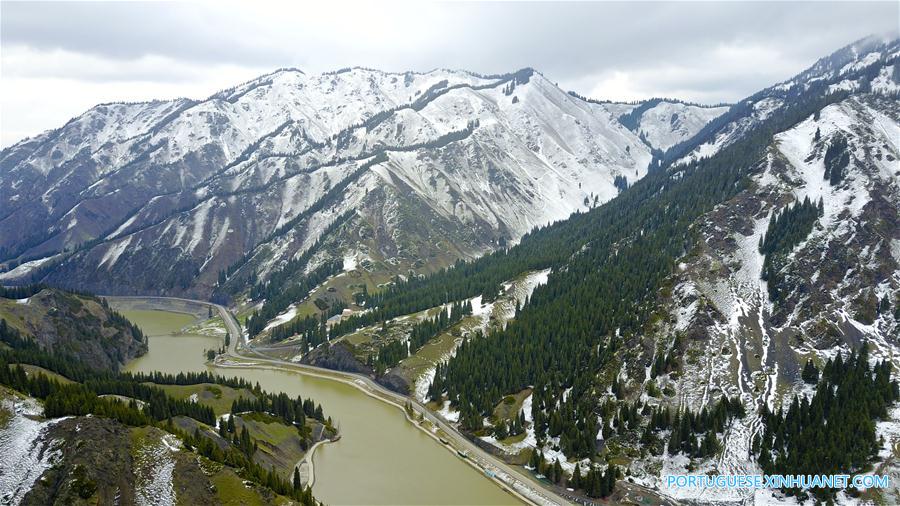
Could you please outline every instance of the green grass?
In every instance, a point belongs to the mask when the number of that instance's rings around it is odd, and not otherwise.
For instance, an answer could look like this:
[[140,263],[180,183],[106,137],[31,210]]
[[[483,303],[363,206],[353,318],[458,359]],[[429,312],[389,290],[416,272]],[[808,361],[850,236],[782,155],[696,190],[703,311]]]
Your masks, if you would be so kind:
[[[254,456],[254,460],[266,468],[273,466],[286,478],[291,478],[294,467],[305,454],[305,452],[300,445],[301,441],[298,429],[293,426],[285,424],[279,419],[267,414],[259,413],[249,413],[235,417],[235,422],[239,431],[243,426],[250,432],[251,438],[257,442],[259,448]],[[307,425],[311,430],[316,423],[308,420]]]
[[241,324],[242,327],[245,326],[247,318],[254,312],[255,306],[250,305],[244,300],[233,313],[233,315],[237,321]]
[[135,427],[130,429],[130,440],[133,457],[139,449],[150,443],[150,439],[153,437],[151,433],[154,429],[149,426],[143,427]]
[[[25,371],[28,376],[31,377],[37,374],[42,374],[48,377],[49,379],[54,380],[62,384],[70,384],[75,382],[59,374],[40,367],[29,364],[19,364]],[[15,367],[11,363],[10,367]]]
[[373,341],[371,333],[371,329],[364,329],[359,331],[348,334],[342,338],[343,340],[355,346],[371,343]]
[[285,424],[278,419],[270,415],[259,413],[252,413],[239,416],[242,423],[250,430],[253,437],[261,442],[266,442],[276,447],[292,441],[298,437],[298,430],[294,427]]
[[514,394],[508,395],[495,406],[493,413],[494,418],[498,420],[510,420],[519,413],[525,400],[531,393],[531,388],[527,388]]
[[523,441],[527,436],[527,432],[521,432],[523,433],[514,436],[508,437],[500,442],[506,445],[511,445]]
[[631,461],[630,459],[624,456],[615,456],[607,460],[610,464],[626,468],[630,465]]
[[204,405],[211,407],[217,416],[230,412],[233,401],[240,397],[251,398],[255,398],[249,390],[245,389],[237,390],[226,386],[203,383],[195,385],[157,385],[168,393],[172,397],[178,399],[189,399],[193,394],[197,394],[197,402]]
[[5,319],[8,325],[18,330],[24,334],[30,334],[24,319],[19,315],[22,311],[22,307],[17,308],[14,306],[19,304],[14,300],[6,299],[0,299],[0,319]]
[[229,469],[226,468],[221,470],[211,477],[211,481],[215,485],[218,498],[220,504],[228,506],[261,506],[266,504],[258,492],[253,488],[249,488],[243,484],[243,479]]

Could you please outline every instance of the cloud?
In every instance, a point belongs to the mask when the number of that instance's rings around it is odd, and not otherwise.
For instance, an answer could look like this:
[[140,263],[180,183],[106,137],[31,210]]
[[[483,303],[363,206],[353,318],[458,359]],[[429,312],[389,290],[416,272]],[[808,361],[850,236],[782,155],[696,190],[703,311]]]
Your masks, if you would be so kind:
[[661,2],[342,2],[3,2],[0,20],[0,142],[4,147],[25,136],[56,127],[98,102],[190,96],[197,99],[278,67],[295,66],[314,73],[355,65],[393,70],[428,70],[442,66],[495,74],[531,65],[568,90],[603,99],[632,100],[662,95],[704,102],[732,102],[801,71],[820,57],[867,34],[895,30],[900,7],[897,2]]
[[[687,62],[674,60],[617,66],[580,79],[581,88],[591,96],[627,100],[637,100],[652,97],[669,97],[704,103],[734,101],[747,95],[751,92],[776,83],[810,65],[811,61],[796,57],[777,47],[755,43],[740,44],[722,43],[694,53],[693,58]],[[757,62],[769,62],[763,66]]]
[[271,70],[267,67],[254,67],[242,66],[231,63],[220,63],[212,62],[202,65],[161,55],[147,54],[132,59],[116,60],[92,54],[75,52],[63,49],[39,50],[29,46],[13,45],[4,47],[3,61],[4,65],[4,79],[76,79],[80,81],[103,83],[128,82],[140,81],[144,82],[181,83],[191,84],[204,80],[204,76],[212,72],[226,79],[236,79],[247,78],[248,71],[252,73],[249,78]]

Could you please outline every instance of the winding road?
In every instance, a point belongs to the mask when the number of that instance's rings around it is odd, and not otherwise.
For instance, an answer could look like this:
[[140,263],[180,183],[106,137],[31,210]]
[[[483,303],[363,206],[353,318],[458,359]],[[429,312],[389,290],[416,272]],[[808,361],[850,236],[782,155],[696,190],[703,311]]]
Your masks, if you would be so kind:
[[[255,364],[264,363],[273,367],[299,371],[306,374],[351,384],[368,395],[404,409],[407,404],[411,405],[414,412],[444,432],[449,443],[447,446],[450,451],[464,451],[467,456],[466,461],[483,472],[526,503],[542,505],[554,505],[571,504],[571,502],[553,491],[542,487],[518,470],[485,451],[470,441],[442,418],[436,415],[415,399],[394,392],[375,382],[370,378],[358,374],[336,371],[309,365],[270,358],[254,351],[247,342],[235,318],[226,307],[213,303],[223,319],[229,333],[237,338],[232,338],[228,353],[233,359],[248,360]],[[438,438],[432,431],[421,429],[438,442]],[[204,304],[210,303],[186,299],[175,299]]]
[[[543,486],[520,469],[507,464],[473,443],[445,420],[434,413],[417,400],[391,391],[366,376],[271,358],[255,350],[247,341],[237,321],[227,307],[205,301],[173,297],[134,296],[121,298],[173,300],[216,307],[232,339],[226,354],[236,362],[216,364],[221,367],[265,367],[297,371],[303,374],[342,382],[353,386],[366,394],[404,410],[407,404],[411,406],[416,415],[420,416],[442,431],[448,443],[441,445],[454,453],[460,451],[466,454],[465,462],[478,469],[491,479],[525,503],[537,505],[591,504],[575,496],[565,497],[556,490]],[[642,503],[641,499],[653,498],[655,504],[674,504],[674,502],[644,487],[621,480],[617,485],[624,489],[624,498]],[[420,429],[441,444],[440,438],[433,432],[417,424]]]

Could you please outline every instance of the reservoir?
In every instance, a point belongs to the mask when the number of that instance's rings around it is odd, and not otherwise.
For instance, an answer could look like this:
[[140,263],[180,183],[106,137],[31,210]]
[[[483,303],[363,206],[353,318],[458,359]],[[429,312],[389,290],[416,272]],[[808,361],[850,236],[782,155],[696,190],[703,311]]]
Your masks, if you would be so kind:
[[128,365],[127,370],[147,372],[157,370],[168,373],[210,369],[223,376],[240,376],[261,386],[265,390],[309,397],[322,404],[325,414],[335,420],[342,437],[338,442],[317,447],[313,459],[315,478],[313,489],[316,498],[330,505],[419,505],[492,505],[521,504],[518,500],[417,428],[406,419],[401,409],[368,396],[353,386],[337,381],[281,369],[207,367],[203,350],[221,347],[222,339],[215,337],[184,334],[179,330],[198,319],[188,312],[177,312],[143,308],[136,310],[134,304],[110,298],[110,303],[145,331],[149,344],[149,352]]

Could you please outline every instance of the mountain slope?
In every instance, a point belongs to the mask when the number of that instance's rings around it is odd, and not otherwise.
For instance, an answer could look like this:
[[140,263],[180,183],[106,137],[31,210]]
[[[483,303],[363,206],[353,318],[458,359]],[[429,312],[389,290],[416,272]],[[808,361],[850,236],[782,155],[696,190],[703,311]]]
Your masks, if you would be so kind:
[[53,350],[73,357],[90,367],[102,370],[116,370],[131,359],[146,353],[148,344],[141,331],[122,316],[109,308],[105,301],[93,296],[37,286],[11,290],[10,292],[24,291],[14,299],[10,293],[0,293],[0,314],[4,325],[16,330],[23,338],[35,341],[42,349]]
[[[810,394],[812,388],[800,375],[809,359],[820,367],[829,359],[867,342],[872,360],[885,360],[897,367],[899,314],[895,310],[900,292],[897,246],[900,242],[900,107],[895,98],[877,94],[859,94],[832,104],[776,136],[747,188],[696,222],[693,229],[700,240],[678,266],[665,301],[665,317],[644,342],[644,353],[634,355],[626,377],[676,393],[665,401],[699,410],[720,392],[740,399],[745,405],[776,410],[789,405],[794,395]],[[733,425],[723,441],[724,449],[720,459],[702,464],[721,473],[756,473],[759,468],[744,458],[761,426],[761,419],[753,416]],[[761,239],[773,232],[773,220],[807,199],[821,210],[807,233],[780,253],[761,253]],[[649,378],[640,363],[653,363],[655,356],[686,356],[678,373]],[[845,139],[848,157],[842,178],[834,183],[825,178],[829,147],[842,144]],[[640,467],[649,484],[659,484],[657,477]],[[765,275],[766,258],[776,266],[775,274]],[[878,424],[879,435],[889,429],[886,422]],[[741,493],[718,499],[745,499]],[[676,466],[666,472],[679,472]]]
[[729,106],[720,106],[708,107],[671,100],[663,99],[652,99],[636,105],[618,104],[609,104],[608,108],[612,111],[618,111],[620,122],[638,135],[653,149],[664,152],[673,146],[691,138],[712,121],[726,112]]
[[[776,85],[753,97],[781,97],[767,109],[742,100],[693,145],[717,145],[710,156],[674,157],[664,170],[653,171],[605,205],[529,234],[518,245],[422,279],[402,281],[366,297],[367,310],[330,327],[329,338],[360,342],[360,333],[373,336],[420,311],[461,300],[494,301],[506,283],[528,272],[551,270],[510,322],[486,334],[468,333],[425,378],[435,410],[500,451],[516,454],[524,445],[538,450],[529,466],[558,483],[576,470],[609,473],[610,461],[628,468],[632,479],[649,487],[664,487],[661,476],[691,473],[759,474],[761,470],[788,470],[799,461],[803,472],[856,472],[871,463],[884,472],[896,472],[898,382],[896,301],[900,292],[897,257],[900,108],[891,84],[842,90],[833,86],[847,80],[863,82],[869,76],[894,76],[900,40],[893,40],[840,65],[848,71],[827,74],[785,96]],[[853,464],[816,458],[829,450],[814,437],[825,426],[854,427],[857,437],[841,447],[855,451]],[[662,489],[676,499],[737,502],[754,500],[750,491],[697,489]],[[509,442],[509,422],[496,419],[497,406],[522,394],[532,415],[514,429],[521,438]],[[853,415],[826,409],[797,418],[811,401],[792,400],[795,394],[827,396],[840,392],[839,404]],[[782,417],[789,419],[784,431],[807,433],[788,442],[770,437]],[[847,385],[831,388],[847,376],[868,394],[846,396]],[[766,491],[755,500],[791,500],[784,491]],[[590,482],[579,487],[589,496],[606,495]],[[845,375],[838,357],[853,365],[853,375]],[[878,401],[865,397],[876,390]]]
[[[279,71],[198,103],[186,101],[99,106],[61,129],[3,150],[0,194],[10,212],[0,221],[9,268],[29,258],[43,257],[4,274],[6,280],[34,277],[99,291],[210,294],[221,270],[242,268],[250,252],[252,260],[240,279],[264,277],[273,269],[311,247],[337,218],[351,213],[340,248],[377,261],[404,266],[387,270],[399,272],[430,256],[437,265],[481,254],[536,227],[613,198],[624,181],[632,182],[644,175],[651,159],[648,147],[603,107],[572,97],[530,69],[502,76],[480,77],[462,72],[437,71],[427,74],[392,74],[362,69],[310,77],[293,70]],[[108,124],[131,122],[115,131]],[[148,268],[166,275],[147,277]]]
[[900,72],[894,64],[900,51],[896,39],[882,36],[871,36],[855,42],[819,60],[812,66],[791,79],[760,91],[732,106],[727,112],[705,126],[693,137],[673,146],[666,154],[666,160],[682,163],[704,157],[709,157],[748,133],[768,117],[784,108],[799,98],[810,93],[834,93],[856,91],[866,93],[870,91],[886,94],[897,93]]

